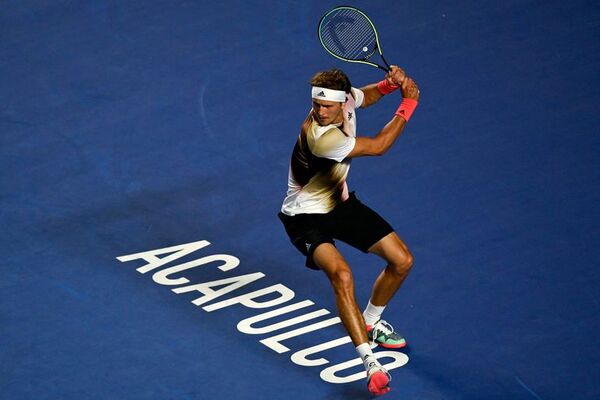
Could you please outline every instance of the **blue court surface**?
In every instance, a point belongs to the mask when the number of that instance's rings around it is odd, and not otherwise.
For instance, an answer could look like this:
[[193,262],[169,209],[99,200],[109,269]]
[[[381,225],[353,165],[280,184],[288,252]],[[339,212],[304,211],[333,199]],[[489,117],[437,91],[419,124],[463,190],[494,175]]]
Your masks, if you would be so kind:
[[[0,399],[369,399],[355,351],[338,320],[332,293],[324,274],[304,268],[304,259],[289,242],[276,215],[285,194],[290,153],[310,104],[308,79],[318,70],[342,67],[358,87],[383,79],[380,69],[334,60],[318,43],[315,26],[323,13],[339,3],[331,1],[4,1],[0,8],[0,243],[2,251],[0,290]],[[414,254],[416,266],[383,315],[410,343],[402,351],[374,350],[393,371],[391,399],[600,399],[600,4],[596,1],[422,1],[348,2],[366,11],[376,24],[386,59],[403,67],[420,85],[422,101],[401,137],[384,157],[354,159],[348,183],[361,199],[389,220]],[[338,243],[355,272],[357,300],[365,306],[372,282],[383,266],[380,260]],[[374,135],[392,116],[401,98],[396,93],[358,114],[358,135]]]

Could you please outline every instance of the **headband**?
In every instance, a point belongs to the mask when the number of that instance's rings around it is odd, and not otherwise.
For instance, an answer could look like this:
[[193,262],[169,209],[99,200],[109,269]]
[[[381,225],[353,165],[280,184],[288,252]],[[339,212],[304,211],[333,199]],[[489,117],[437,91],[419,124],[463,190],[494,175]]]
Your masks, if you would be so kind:
[[313,85],[312,90],[312,99],[320,99],[329,101],[340,102],[346,102],[346,92],[341,90],[336,90],[319,87],[314,87]]

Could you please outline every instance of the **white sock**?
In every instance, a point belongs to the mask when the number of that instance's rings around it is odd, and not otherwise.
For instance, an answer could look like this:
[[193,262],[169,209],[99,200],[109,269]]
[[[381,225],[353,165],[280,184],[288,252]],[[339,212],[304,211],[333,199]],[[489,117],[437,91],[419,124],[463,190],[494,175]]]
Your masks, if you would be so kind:
[[367,370],[375,363],[378,367],[380,364],[375,357],[369,344],[370,343],[364,343],[356,347],[356,349],[363,362],[365,369]]
[[380,319],[383,312],[386,306],[375,306],[369,301],[367,306],[363,314],[363,316],[367,325],[373,325]]

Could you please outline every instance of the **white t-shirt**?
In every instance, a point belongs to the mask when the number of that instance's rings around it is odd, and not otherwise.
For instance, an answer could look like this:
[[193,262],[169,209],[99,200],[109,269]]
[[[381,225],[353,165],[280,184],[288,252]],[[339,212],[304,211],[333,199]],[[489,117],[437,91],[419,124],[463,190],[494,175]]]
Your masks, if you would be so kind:
[[288,189],[281,210],[284,214],[292,216],[298,214],[316,213],[321,214],[330,212],[338,204],[348,198],[348,188],[346,181],[350,166],[350,159],[345,158],[353,150],[356,139],[356,122],[355,109],[360,107],[364,100],[364,94],[360,89],[352,88],[351,93],[346,95],[347,99],[343,106],[343,123],[321,126],[309,115],[303,126],[297,142],[293,150],[288,177]]

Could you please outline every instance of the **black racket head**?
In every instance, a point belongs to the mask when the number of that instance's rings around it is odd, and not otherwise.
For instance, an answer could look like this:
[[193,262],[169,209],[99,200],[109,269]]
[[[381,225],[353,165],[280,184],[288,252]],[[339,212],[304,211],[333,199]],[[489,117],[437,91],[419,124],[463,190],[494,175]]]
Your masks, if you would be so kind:
[[336,57],[346,61],[365,61],[371,57],[379,47],[377,33],[373,24],[365,13],[356,8],[348,6],[339,6],[326,13],[321,19],[318,25],[318,36],[321,43],[326,50],[331,54]]

